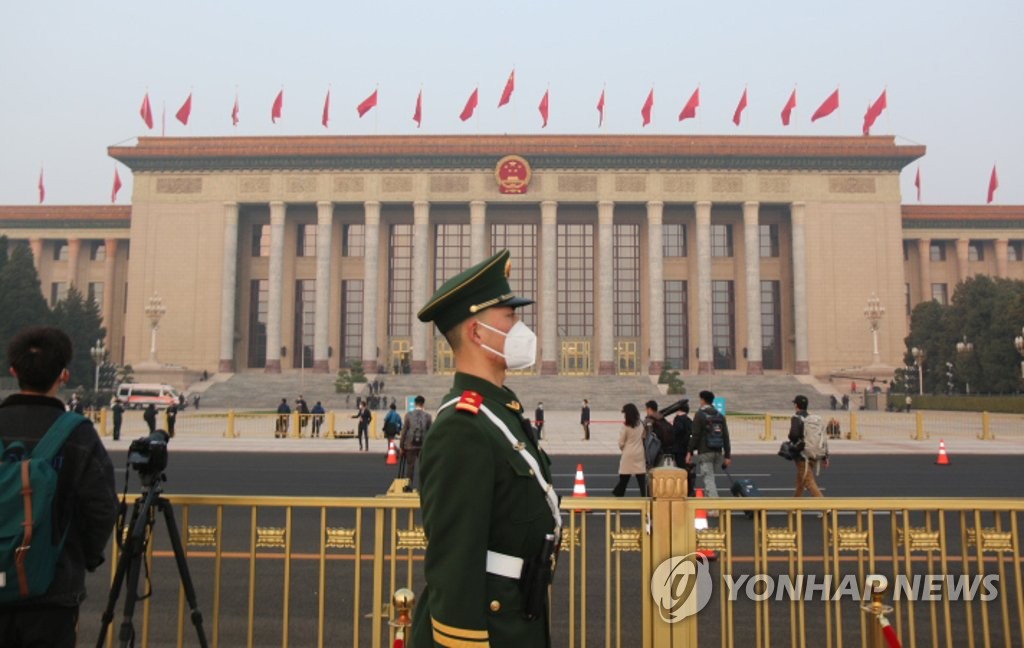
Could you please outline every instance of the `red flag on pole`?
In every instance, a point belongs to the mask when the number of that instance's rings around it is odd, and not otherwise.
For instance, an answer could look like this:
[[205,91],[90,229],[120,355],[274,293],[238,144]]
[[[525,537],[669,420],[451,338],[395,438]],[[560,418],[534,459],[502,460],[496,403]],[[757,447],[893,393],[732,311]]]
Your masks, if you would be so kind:
[[548,123],[549,111],[549,90],[546,90],[538,107],[540,113],[543,119],[542,128],[546,127]]
[[414,114],[412,118],[417,124],[417,128],[421,127],[422,113],[422,88],[417,97]]
[[378,105],[378,90],[375,89],[372,93],[357,106],[357,111],[361,119],[369,110]]
[[999,186],[999,185],[996,167],[997,166],[993,165],[988,188],[987,201],[989,204],[993,202],[995,196],[995,192]]
[[605,89],[603,88],[601,93],[596,107],[599,114],[599,129],[603,124],[604,113],[605,107]]
[[327,128],[329,124],[330,112],[330,87],[326,94],[322,112],[322,117],[321,122],[323,127]]
[[515,71],[514,67],[508,78],[498,103],[498,108],[509,103],[515,86]]
[[231,113],[232,125],[236,127],[239,122],[239,101],[237,93],[234,101],[233,108]]
[[154,125],[153,116],[149,96],[148,98],[148,91],[144,94],[144,98],[140,108],[140,114],[144,122],[149,129],[153,129]]
[[472,117],[478,104],[478,88],[475,88],[469,97],[460,115],[460,119],[465,122]]
[[118,192],[122,187],[122,183],[116,165],[115,166],[115,170],[113,182],[113,186],[111,196],[111,202],[114,203],[116,202]]
[[38,186],[39,204],[43,203],[45,199],[45,188],[43,168],[41,166],[39,175]]
[[794,88],[781,113],[782,124],[787,127],[790,123],[791,114],[797,103],[796,90]]
[[921,198],[921,180],[920,167],[918,167],[916,173],[914,183],[916,190],[917,197],[917,201],[920,202]]
[[838,87],[818,108],[813,114],[811,118],[812,122],[829,115],[839,108],[839,92]]
[[651,123],[652,115],[652,111],[654,103],[654,92],[652,87],[644,103],[641,111],[642,119],[642,126],[645,126]]
[[679,122],[689,118],[694,118],[696,115],[696,110],[700,104],[699,85],[689,99],[680,113],[678,118]]
[[191,91],[185,101],[175,114],[176,119],[183,124],[187,126],[192,107],[192,95]]
[[870,129],[879,116],[887,107],[887,101],[886,90],[883,90],[880,96],[873,103],[869,105],[864,117],[863,128],[862,130],[864,135],[870,135]]
[[276,123],[276,121],[282,117],[283,101],[283,88],[276,96],[272,106],[271,117],[272,123]]
[[733,116],[733,123],[738,126],[740,125],[742,113],[748,104],[747,88],[745,88]]

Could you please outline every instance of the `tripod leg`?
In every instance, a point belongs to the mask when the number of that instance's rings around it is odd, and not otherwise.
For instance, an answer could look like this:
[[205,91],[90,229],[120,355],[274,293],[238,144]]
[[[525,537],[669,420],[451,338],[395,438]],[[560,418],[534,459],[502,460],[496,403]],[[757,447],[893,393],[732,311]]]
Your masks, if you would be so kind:
[[161,496],[157,501],[164,514],[169,537],[172,545],[179,575],[190,610],[190,617],[195,627],[200,644],[204,648],[208,646],[202,624],[202,615],[198,608],[194,586],[189,572],[183,547],[173,511],[171,502]]
[[[133,558],[136,554],[133,545],[133,534],[130,534],[120,553],[109,593],[107,606],[103,612],[99,637],[96,644],[97,648],[102,648],[105,641],[108,628],[114,617],[114,610],[128,568]],[[132,514],[127,528],[134,529],[140,511],[141,497],[134,502]]]

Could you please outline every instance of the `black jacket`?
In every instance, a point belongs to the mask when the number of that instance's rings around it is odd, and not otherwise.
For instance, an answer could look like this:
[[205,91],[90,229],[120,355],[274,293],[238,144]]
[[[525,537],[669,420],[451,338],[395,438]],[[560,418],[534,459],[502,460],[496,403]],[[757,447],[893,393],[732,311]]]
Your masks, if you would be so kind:
[[710,414],[714,414],[717,411],[711,405],[702,407],[695,413],[692,425],[692,434],[688,446],[688,451],[692,453],[695,449],[699,454],[710,452],[722,452],[724,458],[731,458],[731,444],[727,421],[723,430],[723,448],[720,450],[709,451],[707,447],[706,438],[707,419]]
[[[58,456],[60,463],[56,504],[56,521],[59,529],[70,528],[52,585],[45,595],[17,605],[44,604],[77,607],[85,597],[85,570],[94,571],[104,560],[103,552],[114,528],[118,507],[112,463],[92,423],[83,421],[69,436]],[[15,394],[0,403],[0,436],[5,445],[20,440],[30,452],[64,410],[62,401],[47,396]]]

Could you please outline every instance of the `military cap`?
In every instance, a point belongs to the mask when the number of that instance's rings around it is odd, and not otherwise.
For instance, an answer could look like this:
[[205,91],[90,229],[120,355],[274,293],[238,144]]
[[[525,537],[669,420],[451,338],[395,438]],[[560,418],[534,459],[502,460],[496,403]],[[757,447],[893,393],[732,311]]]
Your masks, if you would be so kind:
[[486,260],[463,271],[447,280],[434,294],[418,313],[418,319],[423,322],[434,322],[441,333],[445,333],[459,323],[484,309],[496,306],[505,306],[516,307],[531,304],[533,300],[515,296],[509,287],[508,278],[511,266],[509,250],[502,250]]

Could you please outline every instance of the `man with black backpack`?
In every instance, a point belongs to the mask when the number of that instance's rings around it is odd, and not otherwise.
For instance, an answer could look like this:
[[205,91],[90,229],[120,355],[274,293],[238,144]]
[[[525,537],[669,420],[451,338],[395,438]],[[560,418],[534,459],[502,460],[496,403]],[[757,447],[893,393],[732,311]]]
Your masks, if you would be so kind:
[[409,480],[406,490],[411,492],[414,482],[416,464],[426,435],[432,423],[432,416],[424,410],[425,398],[421,395],[417,395],[414,400],[415,408],[405,415],[399,442],[401,453],[405,463],[406,474]]
[[724,416],[712,405],[715,397],[713,392],[704,389],[699,395],[701,406],[695,414],[693,422],[693,432],[690,439],[685,463],[691,463],[693,454],[696,450],[696,471],[702,482],[706,495],[713,498],[718,496],[715,480],[715,467],[722,456],[721,464],[724,470],[731,464],[731,447],[727,424]]
[[[113,530],[118,508],[112,463],[92,423],[78,414],[68,413],[56,395],[70,377],[66,368],[72,359],[71,341],[63,331],[50,327],[36,327],[21,331],[9,344],[7,351],[11,374],[17,379],[20,391],[4,400],[0,407],[0,521],[19,520],[14,537],[0,533],[0,646],[11,648],[30,646],[74,647],[80,602],[85,598],[85,570],[94,571],[104,560],[103,551]],[[27,478],[33,486],[33,497],[46,497],[41,480],[56,478],[56,487],[51,506],[44,506],[26,531],[20,523],[24,516],[22,481]],[[22,570],[17,567],[13,556],[16,550],[29,544]]]
[[820,416],[808,413],[808,398],[798,394],[793,401],[796,411],[791,420],[791,427],[788,437],[790,442],[799,453],[794,459],[796,470],[796,484],[794,497],[801,497],[805,490],[813,497],[823,497],[814,477],[819,470],[819,462],[827,468],[829,464],[827,437],[827,428]]

